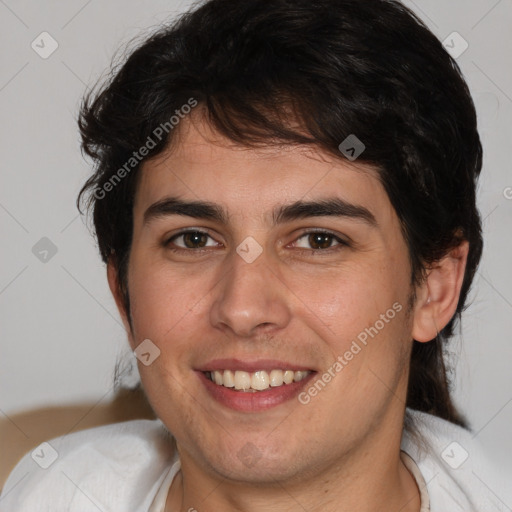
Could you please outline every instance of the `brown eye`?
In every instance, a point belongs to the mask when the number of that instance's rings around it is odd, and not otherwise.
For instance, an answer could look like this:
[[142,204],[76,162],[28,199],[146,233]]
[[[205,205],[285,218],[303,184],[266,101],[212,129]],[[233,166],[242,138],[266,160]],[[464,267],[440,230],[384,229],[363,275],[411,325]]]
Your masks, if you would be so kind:
[[317,251],[340,248],[347,245],[343,240],[331,233],[320,231],[315,231],[313,232],[305,233],[297,239],[293,246],[302,249],[307,249]]
[[190,249],[200,249],[208,247],[213,247],[217,245],[208,233],[200,231],[186,231],[177,234],[170,238],[165,245],[185,250]]
[[325,233],[311,233],[308,237],[308,241],[310,245],[313,249],[326,249],[330,247],[332,243],[334,238],[332,235]]
[[205,247],[207,242],[208,237],[205,233],[199,232],[188,232],[183,235],[183,242],[187,248],[192,248]]

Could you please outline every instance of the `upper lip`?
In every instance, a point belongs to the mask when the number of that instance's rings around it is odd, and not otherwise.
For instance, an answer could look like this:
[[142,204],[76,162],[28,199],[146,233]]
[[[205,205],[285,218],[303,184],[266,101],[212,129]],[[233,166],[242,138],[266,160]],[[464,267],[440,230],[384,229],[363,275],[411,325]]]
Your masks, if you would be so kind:
[[228,359],[216,359],[206,363],[196,370],[204,372],[219,370],[244,371],[251,373],[263,370],[269,372],[274,369],[301,371],[313,371],[310,367],[299,364],[289,362],[280,360],[263,359],[253,360],[243,360],[230,358]]

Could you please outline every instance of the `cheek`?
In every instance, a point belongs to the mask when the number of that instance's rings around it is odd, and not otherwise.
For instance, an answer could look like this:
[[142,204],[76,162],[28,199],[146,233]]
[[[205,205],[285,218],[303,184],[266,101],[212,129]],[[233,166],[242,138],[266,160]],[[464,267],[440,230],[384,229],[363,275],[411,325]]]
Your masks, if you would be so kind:
[[166,424],[176,428],[172,419],[167,418],[168,411],[179,407],[181,414],[181,422],[187,423],[187,418],[193,414],[186,405],[182,403],[183,383],[190,380],[191,374],[188,362],[190,355],[192,338],[201,339],[198,335],[198,322],[199,308],[202,304],[197,288],[198,282],[195,277],[170,272],[170,265],[160,262],[149,261],[136,256],[132,257],[129,277],[130,302],[135,346],[147,338],[160,349],[159,356],[148,366],[139,363],[139,370],[143,385],[149,399],[158,416],[167,419]]
[[342,340],[353,339],[363,330],[378,321],[381,315],[392,309],[388,316],[393,316],[395,312],[392,307],[395,302],[401,303],[405,311],[405,304],[402,304],[407,291],[407,281],[404,277],[403,272],[399,273],[397,269],[406,267],[392,264],[379,263],[374,261],[373,263],[353,263],[345,265],[341,268],[335,268],[322,274],[308,275],[304,273],[297,277],[291,287],[294,293],[300,300],[304,314],[308,314],[325,332],[328,337]]
[[129,273],[130,301],[134,333],[139,338],[151,338],[157,345],[164,344],[166,339],[177,333],[187,322],[208,292],[208,288],[205,283],[201,283],[202,292],[198,289],[193,276],[183,276],[171,270],[170,266],[163,263],[157,263],[138,261],[135,257]]

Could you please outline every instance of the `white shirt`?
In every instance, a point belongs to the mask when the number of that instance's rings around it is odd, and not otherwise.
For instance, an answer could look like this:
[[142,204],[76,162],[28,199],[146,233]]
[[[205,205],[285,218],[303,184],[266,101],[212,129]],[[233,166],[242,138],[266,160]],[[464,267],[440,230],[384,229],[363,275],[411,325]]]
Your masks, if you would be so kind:
[[[136,420],[91,429],[67,435],[45,443],[24,457],[9,476],[0,498],[0,512],[163,512],[169,488],[180,466],[170,435],[159,420]],[[448,422],[427,414],[409,410],[422,438],[418,439],[404,432],[401,448],[402,460],[416,480],[421,496],[421,512],[510,512],[512,505],[512,478],[501,475],[490,465],[469,432]]]

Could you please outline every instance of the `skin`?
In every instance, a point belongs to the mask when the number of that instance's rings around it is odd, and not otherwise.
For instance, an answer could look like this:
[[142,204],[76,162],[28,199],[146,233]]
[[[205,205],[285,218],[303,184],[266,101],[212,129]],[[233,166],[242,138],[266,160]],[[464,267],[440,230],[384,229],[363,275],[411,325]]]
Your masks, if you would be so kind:
[[[124,320],[132,349],[147,338],[160,348],[160,356],[149,366],[140,365],[141,380],[154,410],[176,439],[182,467],[170,490],[165,510],[171,511],[195,509],[201,512],[224,510],[335,511],[420,510],[418,487],[399,457],[412,340],[430,341],[455,313],[467,255],[467,243],[463,243],[430,269],[424,284],[412,290],[408,251],[394,210],[373,168],[333,157],[307,146],[270,146],[254,149],[238,146],[213,130],[199,113],[182,121],[172,146],[162,156],[144,163],[135,198],[133,236],[128,275],[132,323],[128,323],[113,262],[108,265],[109,284]],[[276,359],[293,362],[324,374],[365,328],[372,326],[396,302],[404,307],[306,406],[294,399],[262,412],[237,412],[213,400],[194,370],[215,358]],[[336,197],[369,210],[377,221],[375,226],[355,217],[309,217],[273,225],[272,209],[297,201],[313,201]],[[178,215],[161,216],[144,223],[144,214],[151,205],[171,195],[187,201],[208,201],[220,205],[228,214],[227,223]],[[168,240],[187,227],[206,232],[207,246],[199,250],[187,248],[183,237]],[[261,245],[262,253],[249,264],[235,250],[250,235]],[[328,250],[312,246],[305,232],[312,229],[328,231],[349,244],[327,237]],[[258,460],[249,467],[239,455],[249,443]],[[417,297],[412,309],[407,307],[413,290]]]

